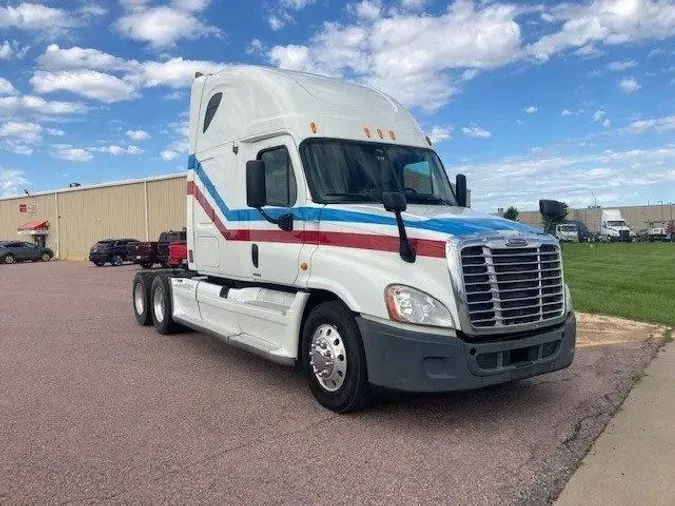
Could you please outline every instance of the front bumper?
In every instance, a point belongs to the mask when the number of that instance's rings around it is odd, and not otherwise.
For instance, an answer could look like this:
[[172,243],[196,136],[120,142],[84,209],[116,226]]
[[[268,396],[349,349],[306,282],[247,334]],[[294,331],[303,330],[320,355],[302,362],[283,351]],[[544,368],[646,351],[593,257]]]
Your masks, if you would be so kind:
[[474,389],[539,375],[568,367],[573,361],[576,336],[576,320],[573,312],[562,325],[520,338],[507,340],[508,335],[502,340],[472,343],[458,338],[434,334],[414,332],[360,318],[358,322],[363,340],[370,383],[376,386],[402,391],[419,392],[437,392]]

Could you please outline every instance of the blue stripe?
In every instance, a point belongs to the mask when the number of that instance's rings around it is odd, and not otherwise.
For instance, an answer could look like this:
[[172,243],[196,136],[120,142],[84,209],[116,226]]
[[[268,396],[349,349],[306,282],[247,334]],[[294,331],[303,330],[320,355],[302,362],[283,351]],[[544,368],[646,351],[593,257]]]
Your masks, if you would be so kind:
[[[421,221],[405,221],[406,227],[456,235],[464,235],[473,233],[506,230],[541,233],[538,229],[519,223],[499,218],[461,219],[446,218],[442,219],[435,218]],[[315,207],[296,207],[294,208],[271,208],[266,212],[274,218],[291,211],[296,219],[303,221],[326,221],[386,225],[396,226],[395,217],[375,215],[347,210]],[[193,170],[201,181],[204,187],[214,201],[226,220],[246,222],[253,221],[265,221],[259,211],[250,208],[242,209],[230,209],[219,194],[215,186],[202,167],[195,155],[189,155],[188,169]]]

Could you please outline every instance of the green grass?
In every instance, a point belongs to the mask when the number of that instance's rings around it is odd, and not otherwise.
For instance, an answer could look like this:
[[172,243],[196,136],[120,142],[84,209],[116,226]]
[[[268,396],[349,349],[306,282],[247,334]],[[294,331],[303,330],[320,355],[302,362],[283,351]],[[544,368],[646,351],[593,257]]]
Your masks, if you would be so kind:
[[563,245],[563,257],[566,280],[571,289],[575,309],[584,312],[617,316],[634,320],[662,324],[671,326],[675,325],[675,243],[590,244],[584,243],[579,244],[567,243]]

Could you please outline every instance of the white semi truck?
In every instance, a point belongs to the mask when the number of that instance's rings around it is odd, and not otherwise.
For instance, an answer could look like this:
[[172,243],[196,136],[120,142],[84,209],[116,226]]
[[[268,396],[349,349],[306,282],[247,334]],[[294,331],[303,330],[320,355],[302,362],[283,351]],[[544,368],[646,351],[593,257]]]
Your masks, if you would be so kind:
[[629,224],[622,216],[620,210],[616,209],[602,209],[601,221],[600,238],[607,241],[614,242],[628,242],[632,241],[634,235],[631,231]]
[[[374,387],[416,392],[435,392],[477,388],[550,372],[570,366],[574,356],[576,327],[569,291],[565,285],[558,240],[529,226],[472,211],[466,205],[466,179],[459,174],[453,188],[440,159],[410,113],[390,96],[367,87],[313,75],[259,67],[233,66],[212,75],[197,74],[191,89],[187,197],[188,271],[139,271],[133,281],[133,306],[138,323],[153,326],[163,335],[189,326],[280,363],[303,366],[312,393],[323,406],[340,413],[364,408]],[[541,201],[543,214],[560,214],[559,202]]]

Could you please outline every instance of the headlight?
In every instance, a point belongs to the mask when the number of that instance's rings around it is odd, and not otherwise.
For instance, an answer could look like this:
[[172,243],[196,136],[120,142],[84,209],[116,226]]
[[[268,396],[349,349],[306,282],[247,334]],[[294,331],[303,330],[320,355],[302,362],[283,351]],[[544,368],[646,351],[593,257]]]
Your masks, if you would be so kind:
[[426,293],[405,285],[389,285],[385,290],[385,300],[388,312],[391,319],[396,321],[408,323],[435,326],[450,327],[454,327],[454,322],[450,313],[446,307],[436,299]]
[[571,294],[571,292],[568,287],[566,283],[564,287],[565,291],[565,301],[567,313],[569,313],[573,311],[573,304]]

